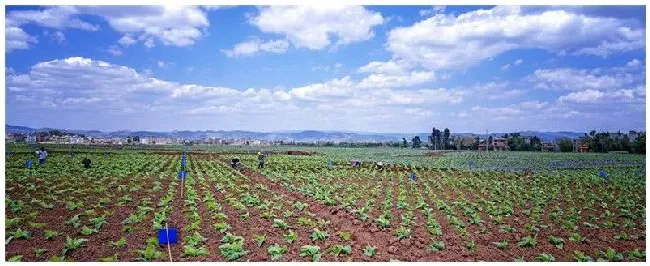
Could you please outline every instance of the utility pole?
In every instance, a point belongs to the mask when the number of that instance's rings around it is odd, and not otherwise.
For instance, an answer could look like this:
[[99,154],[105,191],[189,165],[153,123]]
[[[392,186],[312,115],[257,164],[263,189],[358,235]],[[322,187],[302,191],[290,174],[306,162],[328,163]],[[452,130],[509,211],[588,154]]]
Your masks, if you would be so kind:
[[485,138],[486,146],[486,151],[489,151],[489,144],[488,140],[489,138],[488,129],[486,129],[486,140]]

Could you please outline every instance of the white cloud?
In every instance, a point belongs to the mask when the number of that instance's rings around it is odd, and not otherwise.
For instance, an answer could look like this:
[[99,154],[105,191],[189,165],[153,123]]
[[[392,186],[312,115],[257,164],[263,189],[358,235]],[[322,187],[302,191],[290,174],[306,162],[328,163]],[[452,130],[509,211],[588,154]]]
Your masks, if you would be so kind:
[[434,6],[430,9],[427,9],[419,10],[419,15],[422,16],[429,16],[435,14],[444,13],[445,9],[446,11],[446,6]]
[[589,89],[588,90],[576,92],[572,92],[566,95],[564,95],[558,98],[558,102],[563,103],[587,103],[591,104],[614,103],[621,103],[644,102],[645,92],[640,92],[633,89],[625,89],[617,90],[610,92],[603,92],[595,90]]
[[18,10],[9,12],[6,16],[6,32],[13,32],[13,35],[7,35],[7,42],[11,45],[5,50],[9,52],[15,49],[27,49],[26,33],[20,27],[26,24],[34,24],[47,28],[57,29],[62,34],[64,29],[77,29],[89,31],[97,31],[100,27],[82,20],[82,16],[98,16],[106,20],[112,28],[123,35],[117,42],[122,45],[128,46],[139,41],[149,48],[154,47],[157,41],[165,45],[184,47],[192,45],[202,37],[209,24],[205,11],[198,6],[52,6],[37,10]]
[[[458,16],[442,14],[438,14],[407,27],[399,27],[390,31],[388,35],[387,49],[398,59],[404,59],[431,69],[461,69],[473,66],[484,60],[494,57],[510,50],[521,48],[536,48],[559,54],[566,52],[585,53],[583,49],[593,48],[607,52],[624,51],[637,47],[639,42],[645,39],[644,28],[631,26],[624,20],[614,18],[594,17],[562,10],[547,10],[535,13],[526,13],[518,6],[499,6],[491,9],[471,11]],[[616,43],[618,48],[611,47],[597,48],[605,43]]]
[[339,63],[335,63],[334,65],[320,65],[312,66],[311,69],[313,71],[328,71],[333,70],[338,72],[339,69],[343,67],[343,64]]
[[596,90],[600,89],[617,88],[623,87],[638,82],[638,78],[629,73],[608,73],[610,74],[601,73],[601,69],[584,69],[561,68],[557,69],[539,69],[526,79],[533,83],[536,88],[552,90],[579,90],[592,89]]
[[100,16],[105,19],[112,28],[126,36],[138,37],[136,38],[141,41],[148,42],[151,47],[151,42],[155,39],[165,45],[184,47],[192,45],[203,36],[203,33],[209,24],[205,11],[196,6],[139,6],[135,7],[113,6],[84,6],[81,10],[85,13]]
[[28,49],[31,43],[32,44],[38,43],[37,38],[28,34],[18,27],[5,27],[5,53],[9,53],[15,50],[22,49]]
[[372,74],[359,81],[361,82],[357,85],[361,88],[386,88],[405,87],[409,87],[437,80],[433,71],[414,71],[410,73],[405,75]]
[[283,36],[296,47],[317,50],[324,48],[335,42],[338,46],[371,39],[374,35],[372,28],[385,22],[382,15],[368,10],[360,6],[271,6],[259,8],[259,13],[249,18],[250,23],[258,27],[262,32],[278,34]]
[[77,7],[71,6],[53,6],[38,10],[17,10],[9,12],[6,16],[6,25],[11,26],[19,26],[27,24],[36,24],[43,27],[62,30],[68,28],[70,28],[91,31],[97,31],[99,26],[88,23],[74,17],[80,14],[80,12]]
[[106,50],[110,53],[115,56],[119,56],[123,54],[123,53],[116,45],[112,45]]
[[66,39],[64,33],[60,31],[50,32],[46,30],[45,32],[44,30],[44,36],[48,36],[49,37],[54,41],[60,44],[64,43]]
[[510,68],[510,64],[505,64],[507,65],[503,65],[500,69],[503,71],[505,71],[509,69]]
[[259,51],[263,51],[280,54],[285,52],[288,48],[289,44],[286,40],[276,40],[263,42],[257,39],[253,39],[236,44],[232,49],[226,50],[221,51],[229,57],[246,56],[251,56],[259,52]]
[[517,59],[514,63],[514,65],[518,66],[519,65],[523,63],[523,59]]
[[127,47],[131,45],[136,43],[137,41],[132,37],[128,35],[123,35],[118,41],[118,43],[122,45]]
[[407,74],[407,71],[410,67],[407,62],[403,61],[389,61],[385,62],[373,61],[359,68],[357,72],[364,73],[386,74],[393,75],[402,75]]

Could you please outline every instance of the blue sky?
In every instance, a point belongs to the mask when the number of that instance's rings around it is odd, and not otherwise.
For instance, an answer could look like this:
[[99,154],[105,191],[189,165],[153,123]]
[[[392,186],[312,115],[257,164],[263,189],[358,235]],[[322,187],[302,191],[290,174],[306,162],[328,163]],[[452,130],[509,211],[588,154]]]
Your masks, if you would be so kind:
[[135,7],[117,6],[6,7],[5,19],[6,93],[6,122],[13,125],[102,130],[234,130],[276,131],[308,129],[383,132],[427,132],[432,127],[448,127],[454,132],[506,132],[524,130],[569,131],[645,129],[645,7],[467,6],[376,6],[312,7],[290,6],[255,7],[190,6],[180,7],[148,6]]

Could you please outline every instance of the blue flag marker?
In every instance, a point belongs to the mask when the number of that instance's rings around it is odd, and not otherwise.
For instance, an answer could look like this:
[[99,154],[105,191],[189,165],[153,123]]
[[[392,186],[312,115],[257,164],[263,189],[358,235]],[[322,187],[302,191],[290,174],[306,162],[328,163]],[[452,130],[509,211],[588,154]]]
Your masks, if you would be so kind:
[[158,241],[159,245],[162,245],[173,244],[177,243],[178,237],[178,230],[174,228],[170,228],[166,229],[158,229]]
[[409,177],[411,181],[415,181],[416,180],[416,176],[415,173],[410,173]]
[[32,168],[33,162],[32,160],[27,160],[25,163],[26,168]]
[[605,181],[609,182],[610,178],[605,171],[600,171],[599,176],[604,179],[605,179]]
[[178,176],[178,178],[182,179],[186,179],[185,178],[187,174],[187,172],[185,171],[179,171]]

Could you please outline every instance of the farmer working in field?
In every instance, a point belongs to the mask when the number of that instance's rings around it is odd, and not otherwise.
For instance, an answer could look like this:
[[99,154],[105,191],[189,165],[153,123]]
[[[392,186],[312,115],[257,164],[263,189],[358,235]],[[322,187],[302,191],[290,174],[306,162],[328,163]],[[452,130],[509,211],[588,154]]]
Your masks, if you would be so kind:
[[375,168],[375,169],[379,171],[383,171],[384,169],[383,163],[381,162],[377,162]]
[[36,152],[38,156],[39,160],[39,164],[41,165],[45,164],[46,160],[46,159],[48,155],[44,148],[42,146],[39,151]]
[[234,169],[239,170],[240,166],[241,168],[241,163],[239,158],[237,157],[236,157],[231,160],[231,167]]
[[91,164],[91,160],[87,158],[84,158],[82,161],[83,164],[86,169],[90,168]]
[[260,169],[264,167],[265,154],[261,152],[258,152],[258,168],[260,168]]

